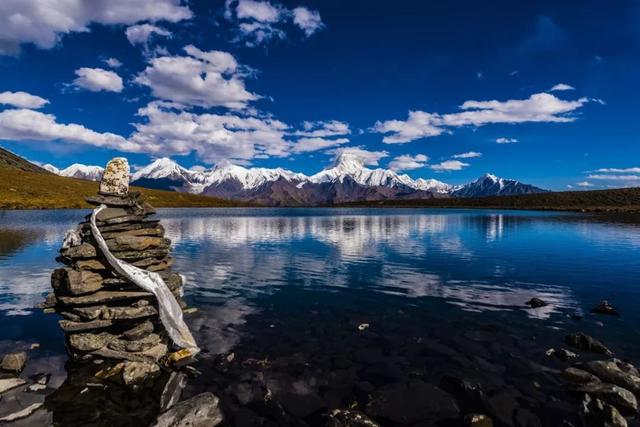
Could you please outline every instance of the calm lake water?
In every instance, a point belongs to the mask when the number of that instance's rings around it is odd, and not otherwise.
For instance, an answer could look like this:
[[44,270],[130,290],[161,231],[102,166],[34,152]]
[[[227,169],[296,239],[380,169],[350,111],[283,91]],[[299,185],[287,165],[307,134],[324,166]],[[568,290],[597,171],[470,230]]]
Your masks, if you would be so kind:
[[[234,377],[234,373],[221,374],[217,355],[233,352],[235,357],[250,361],[269,360],[274,366],[263,379],[273,391],[318,397],[323,407],[343,407],[384,385],[413,375],[436,383],[449,371],[481,381],[489,395],[508,389],[529,400],[518,402],[534,413],[551,406],[531,388],[532,364],[561,367],[543,354],[547,348],[561,346],[564,334],[581,330],[603,341],[620,356],[640,363],[640,283],[640,226],[575,214],[511,211],[388,209],[160,209],[158,214],[173,244],[174,270],[186,275],[185,300],[200,311],[188,319],[204,352],[197,368],[204,374],[189,383],[186,394],[209,390],[227,396],[234,382],[250,380]],[[20,343],[40,343],[29,364],[38,368],[42,358],[64,379],[64,342],[55,315],[44,315],[34,308],[48,292],[50,276],[64,233],[82,219],[87,210],[56,211],[2,211],[0,219],[0,354]],[[589,310],[602,299],[610,300],[621,313],[620,317],[590,315]],[[551,303],[546,307],[530,310],[523,304],[534,296]],[[323,378],[349,370],[349,379],[327,384]],[[541,419],[564,416],[569,407],[558,404],[557,415],[551,408]],[[303,359],[302,368],[294,370],[296,357]],[[582,321],[572,320],[571,314],[585,315]],[[363,332],[357,328],[364,322],[370,326]]]

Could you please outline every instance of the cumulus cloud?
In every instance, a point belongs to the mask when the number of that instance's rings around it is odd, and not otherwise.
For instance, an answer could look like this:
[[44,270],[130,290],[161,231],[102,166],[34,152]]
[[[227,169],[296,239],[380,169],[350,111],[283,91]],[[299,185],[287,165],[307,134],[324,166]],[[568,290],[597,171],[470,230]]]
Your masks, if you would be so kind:
[[311,152],[329,148],[344,144],[349,142],[349,138],[341,138],[331,139],[320,137],[310,137],[306,138],[302,138],[297,141],[293,147],[292,152],[297,153]]
[[141,44],[146,44],[149,40],[152,35],[156,35],[160,36],[167,37],[171,36],[171,32],[163,28],[153,25],[145,23],[131,26],[126,29],[125,33],[128,40],[132,45]]
[[203,51],[189,44],[184,49],[188,56],[164,56],[152,58],[149,66],[136,77],[136,82],[149,87],[155,97],[189,106],[212,107],[225,107],[235,109],[245,108],[249,102],[258,99],[257,95],[245,90],[244,76],[235,58],[230,53],[221,51]]
[[0,139],[16,141],[48,141],[61,140],[73,143],[77,143],[134,152],[140,151],[140,147],[120,136],[112,133],[99,133],[78,124],[62,124],[57,122],[55,115],[47,114],[36,111],[24,109],[11,109],[0,112]]
[[519,142],[519,140],[515,138],[500,137],[496,139],[496,143],[501,144],[510,144]]
[[185,155],[195,151],[199,158],[208,163],[215,163],[225,159],[245,161],[259,157],[286,157],[290,154],[293,143],[285,138],[290,126],[280,121],[268,118],[246,117],[230,114],[197,114],[173,109],[174,105],[159,102],[155,102],[139,110],[138,115],[144,118],[145,122],[134,124],[135,131],[130,138],[131,142],[141,147],[145,152],[157,155]]
[[336,120],[332,120],[328,121],[307,121],[303,122],[303,130],[297,131],[295,133],[296,135],[308,137],[326,137],[346,135],[351,133],[348,123],[343,122]]
[[293,16],[293,20],[294,24],[304,31],[307,37],[309,37],[324,27],[324,23],[323,23],[319,12],[315,10],[311,10],[305,7],[297,7],[292,10]]
[[41,97],[30,94],[26,92],[22,91],[14,92],[6,91],[1,93],[0,94],[0,104],[8,105],[21,108],[38,109],[49,103],[48,100]]
[[123,80],[119,75],[112,71],[105,70],[100,68],[91,68],[83,67],[75,71],[75,73],[78,77],[72,82],[75,86],[95,92],[101,91],[120,92],[123,90]]
[[457,154],[452,156],[453,159],[459,159],[474,158],[481,157],[483,153],[471,151],[470,152],[460,153],[462,154]]
[[333,155],[334,161],[335,161],[341,158],[351,158],[356,160],[367,166],[378,166],[381,159],[389,156],[388,151],[370,151],[359,146],[357,147],[342,147],[329,150],[325,153]]
[[561,123],[574,121],[576,116],[570,115],[591,100],[587,98],[580,98],[576,100],[564,100],[548,93],[536,93],[526,99],[501,101],[496,100],[482,101],[469,100],[464,102],[460,107],[462,111],[447,114],[429,113],[421,111],[410,111],[408,119],[404,121],[400,120],[378,121],[373,127],[371,131],[384,134],[383,143],[405,143],[423,138],[437,136],[455,127],[470,126],[478,127],[490,124],[502,123],[551,122]]
[[122,66],[123,64],[116,58],[111,57],[106,59],[102,62],[105,62],[109,67],[114,68],[118,68]]
[[461,170],[466,167],[470,166],[470,164],[462,162],[458,160],[448,160],[437,164],[430,165],[429,167],[436,172],[455,171]]
[[225,11],[224,15],[229,21],[237,23],[238,33],[235,41],[242,42],[249,47],[265,44],[274,40],[287,38],[284,27],[287,23],[291,23],[301,29],[308,38],[324,26],[319,12],[303,7],[297,7],[293,9],[289,9],[278,3],[272,3],[268,1],[254,0],[226,0],[225,5]]
[[424,167],[429,159],[429,157],[423,154],[418,154],[414,156],[408,155],[401,155],[394,158],[389,164],[389,168],[395,171],[399,171],[412,170]]
[[552,87],[549,91],[564,91],[575,90],[575,88],[574,87],[567,84],[561,83],[559,83]]
[[587,181],[581,181],[583,182],[579,182],[575,185],[577,185],[581,187],[592,187],[595,185]]
[[2,0],[0,4],[0,54],[15,54],[22,43],[31,43],[40,48],[49,49],[56,45],[61,35],[76,32],[87,32],[91,23],[110,25],[129,25],[144,21],[164,21],[175,22],[192,18],[192,13],[188,7],[181,5],[181,0],[138,0],[134,2],[127,0],[70,1],[66,0]]
[[407,121],[395,120],[390,120],[382,122],[376,122],[371,131],[378,133],[387,134],[383,139],[383,142],[389,144],[410,142],[414,140],[441,135],[446,130],[438,124],[440,117],[438,114],[427,113],[422,111],[410,111]]

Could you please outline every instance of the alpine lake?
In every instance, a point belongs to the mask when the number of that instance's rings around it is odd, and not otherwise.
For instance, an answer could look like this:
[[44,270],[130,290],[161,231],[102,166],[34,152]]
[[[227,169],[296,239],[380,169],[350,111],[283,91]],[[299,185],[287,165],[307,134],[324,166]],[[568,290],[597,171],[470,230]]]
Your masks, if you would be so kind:
[[[173,270],[185,276],[184,300],[198,311],[184,316],[202,352],[183,385],[182,399],[208,390],[219,397],[225,425],[234,426],[453,426],[472,425],[468,414],[487,414],[496,426],[579,426],[582,394],[566,382],[565,368],[611,357],[567,344],[566,336],[580,332],[599,340],[618,359],[640,366],[640,225],[592,215],[550,212],[434,209],[232,209],[159,209],[157,215],[172,242]],[[99,397],[83,406],[83,392],[61,392],[78,368],[68,361],[58,316],[36,308],[50,291],[51,274],[64,235],[87,214],[87,210],[0,211],[0,355],[19,349],[31,349],[23,378],[47,374],[46,388],[27,395],[34,402],[45,401],[36,415],[9,425],[142,425],[144,400],[109,395],[108,387],[89,391]],[[378,424],[350,424],[339,420],[337,409],[365,414]],[[620,315],[597,314],[591,310],[606,299]],[[107,417],[103,409],[116,400],[119,417]],[[536,308],[526,305],[534,297],[547,304]],[[629,425],[638,425],[638,418],[628,417]],[[622,404],[623,415],[634,412]]]

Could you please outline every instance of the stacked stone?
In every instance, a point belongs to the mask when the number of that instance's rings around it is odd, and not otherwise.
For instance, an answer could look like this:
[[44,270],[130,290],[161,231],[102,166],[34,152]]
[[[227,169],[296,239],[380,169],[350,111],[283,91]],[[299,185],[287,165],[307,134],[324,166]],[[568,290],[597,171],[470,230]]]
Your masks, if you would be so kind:
[[[68,236],[58,258],[65,266],[54,271],[52,275],[53,294],[49,300],[50,307],[64,318],[59,323],[65,333],[68,351],[75,360],[97,359],[123,361],[117,365],[125,384],[160,373],[159,363],[168,354],[170,341],[159,319],[157,302],[153,296],[118,274],[103,256],[92,235],[89,215],[79,225],[76,233]],[[183,308],[181,275],[171,271],[170,240],[164,237],[165,232],[158,220],[148,219],[155,211],[148,203],[140,200],[139,194],[128,191],[128,165],[125,159],[117,158],[110,161],[105,171],[98,195],[86,199],[89,204],[108,206],[96,215],[96,224],[113,256],[133,265],[159,274]]]

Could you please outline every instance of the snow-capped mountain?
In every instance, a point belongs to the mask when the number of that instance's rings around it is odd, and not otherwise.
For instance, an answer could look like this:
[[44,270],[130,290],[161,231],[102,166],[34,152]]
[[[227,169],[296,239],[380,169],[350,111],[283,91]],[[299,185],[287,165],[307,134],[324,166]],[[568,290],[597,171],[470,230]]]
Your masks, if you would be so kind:
[[281,168],[270,169],[266,168],[246,168],[236,165],[228,164],[226,165],[218,166],[207,173],[206,184],[208,186],[220,184],[232,180],[236,180],[241,184],[243,189],[248,190],[258,187],[268,182],[272,182],[281,179],[291,182],[300,182],[309,179],[306,175],[294,172]]
[[521,183],[515,180],[500,178],[494,175],[487,173],[475,181],[458,188],[451,192],[451,195],[455,197],[476,197],[502,195],[528,194],[545,192],[547,191],[531,185]]
[[89,166],[75,163],[64,169],[59,169],[49,163],[42,166],[45,170],[61,176],[97,181],[101,179],[104,169],[98,166]]
[[60,169],[50,164],[45,164],[41,166],[41,167],[46,170],[57,175],[60,175]]
[[392,187],[400,184],[409,186],[414,188],[412,179],[406,175],[400,175],[390,170],[380,169],[373,169],[366,168],[361,160],[356,155],[346,152],[339,155],[334,162],[333,165],[310,177],[308,181],[314,183],[337,182],[343,182],[346,177],[353,179],[358,184],[369,187],[381,186],[388,187]]
[[[477,180],[463,186],[455,186],[433,179],[413,179],[405,174],[382,168],[370,169],[356,156],[347,152],[338,156],[332,165],[311,176],[280,168],[251,168],[225,163],[208,170],[197,170],[184,168],[169,158],[158,159],[133,173],[131,179],[132,185],[144,187],[202,194],[218,197],[253,202],[266,205],[286,206],[299,205],[325,205],[352,201],[444,197],[473,197],[535,193],[546,191],[514,180],[499,178],[488,173]],[[102,168],[75,164],[61,171],[50,165],[44,165],[45,169],[61,175],[96,180],[102,176]]]

